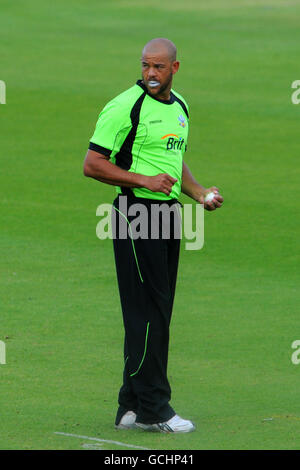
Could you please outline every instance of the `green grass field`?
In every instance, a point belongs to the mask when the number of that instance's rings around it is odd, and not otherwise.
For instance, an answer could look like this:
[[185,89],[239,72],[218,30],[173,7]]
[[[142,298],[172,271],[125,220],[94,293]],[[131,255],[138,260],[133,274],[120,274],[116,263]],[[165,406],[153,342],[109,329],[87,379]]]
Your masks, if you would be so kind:
[[[300,9],[299,0],[180,0],[152,1],[151,6],[136,0],[95,1],[56,0],[46,3],[35,0],[2,1],[0,7],[0,79],[6,81],[6,105],[0,105],[1,300],[0,307],[0,339],[6,344],[6,364],[0,364],[0,449],[80,449],[97,442],[54,433],[58,432],[121,442],[122,446],[102,441],[102,449],[125,449],[123,443],[153,449],[300,449],[300,367],[291,362],[292,342],[300,338],[299,305],[299,137],[300,105],[291,104],[291,83],[299,78],[300,32]],[[113,426],[122,371],[123,330],[111,241],[96,238],[96,208],[101,202],[111,203],[115,189],[83,177],[82,164],[99,112],[107,101],[140,79],[140,55],[143,45],[153,37],[169,37],[177,44],[181,68],[174,80],[174,88],[189,101],[191,116],[190,139],[186,161],[203,186],[218,185],[226,201],[220,211],[205,214],[205,245],[201,251],[182,251],[170,343],[169,376],[173,391],[172,404],[179,414],[196,422],[197,432],[185,435],[166,435],[114,430]]]

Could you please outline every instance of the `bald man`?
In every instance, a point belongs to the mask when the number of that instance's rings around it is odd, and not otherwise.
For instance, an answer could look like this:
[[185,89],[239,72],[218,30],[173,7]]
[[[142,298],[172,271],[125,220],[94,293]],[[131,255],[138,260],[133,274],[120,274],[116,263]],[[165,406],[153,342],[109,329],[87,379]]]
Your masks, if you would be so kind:
[[[207,210],[212,211],[222,206],[223,199],[216,187],[205,188],[194,178],[183,159],[187,145],[189,122],[188,106],[184,98],[172,89],[172,81],[179,68],[175,46],[169,39],[157,38],[146,43],[141,56],[142,78],[134,86],[122,93],[108,103],[101,112],[84,162],[84,175],[116,187],[117,196],[113,203],[114,224],[113,239],[116,268],[125,332],[123,384],[119,392],[119,405],[115,422],[116,429],[139,428],[146,431],[156,431],[168,433],[186,433],[194,430],[195,426],[192,421],[179,417],[170,404],[171,390],[167,375],[169,329],[174,299],[178,264],[180,240],[176,233],[176,228],[180,222],[178,214],[178,199],[181,192],[204,205]],[[135,220],[137,203],[145,209],[147,216],[143,223],[149,228],[157,224],[154,231],[158,236],[153,237],[150,228],[147,237],[131,237]],[[154,205],[159,211],[168,206],[171,217],[154,221],[151,216]],[[212,200],[205,202],[205,195],[212,192],[216,195]],[[124,237],[124,222],[128,229]]]

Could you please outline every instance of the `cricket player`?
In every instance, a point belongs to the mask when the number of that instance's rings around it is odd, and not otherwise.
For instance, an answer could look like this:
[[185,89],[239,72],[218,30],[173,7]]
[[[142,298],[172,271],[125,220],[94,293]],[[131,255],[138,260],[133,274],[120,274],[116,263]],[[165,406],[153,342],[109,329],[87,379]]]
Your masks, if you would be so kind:
[[[120,236],[120,225],[125,222],[129,228],[135,217],[127,215],[137,202],[147,209],[149,214],[154,205],[176,208],[181,192],[204,205],[205,209],[212,211],[222,206],[223,199],[216,187],[204,188],[193,176],[183,159],[187,146],[189,123],[189,109],[185,99],[172,88],[173,78],[179,68],[175,46],[169,39],[157,38],[148,42],[143,49],[141,60],[142,78],[131,87],[110,101],[100,113],[84,163],[84,174],[101,182],[116,186],[117,196],[113,203],[116,219],[113,242],[117,276],[125,331],[123,383],[118,396],[119,407],[116,416],[115,427],[121,429],[139,428],[146,431],[156,431],[168,433],[183,433],[193,431],[196,427],[191,421],[180,417],[170,405],[171,390],[167,375],[169,329],[175,292],[179,252],[180,239],[175,236],[176,211],[172,211],[173,217],[169,218],[169,237],[163,237],[159,226],[159,237],[136,238]],[[206,203],[205,196],[212,192],[216,195]],[[128,212],[124,212],[122,198],[126,198]],[[147,223],[154,225],[150,215]]]

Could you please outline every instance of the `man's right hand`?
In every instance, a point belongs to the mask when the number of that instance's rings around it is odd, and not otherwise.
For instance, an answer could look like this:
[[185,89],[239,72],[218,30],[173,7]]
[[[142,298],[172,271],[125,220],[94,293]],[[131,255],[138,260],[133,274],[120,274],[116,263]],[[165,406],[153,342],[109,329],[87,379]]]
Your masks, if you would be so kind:
[[173,177],[166,173],[162,173],[154,176],[144,176],[145,180],[143,186],[153,192],[161,192],[169,196],[172,190],[173,185],[177,182],[177,179]]

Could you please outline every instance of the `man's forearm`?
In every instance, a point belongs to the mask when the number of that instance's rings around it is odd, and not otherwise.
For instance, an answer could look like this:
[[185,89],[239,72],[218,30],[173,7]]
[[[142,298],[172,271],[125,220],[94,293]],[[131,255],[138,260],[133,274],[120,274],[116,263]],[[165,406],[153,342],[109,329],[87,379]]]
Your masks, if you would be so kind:
[[184,161],[183,163],[182,174],[182,182],[181,191],[193,199],[199,202],[203,202],[203,198],[206,190],[206,188],[201,185],[196,181],[191,172],[185,163]]
[[102,166],[101,170],[98,169],[90,175],[86,175],[98,180],[98,181],[115,186],[121,186],[131,188],[137,188],[146,187],[145,176],[141,174],[130,172],[118,167],[112,163],[107,160]]
[[151,176],[130,172],[121,168],[109,161],[108,157],[105,156],[89,149],[84,162],[84,175],[95,179],[101,182],[116,186],[119,186],[131,188],[145,188],[153,192],[161,192],[169,196],[177,179],[165,173],[162,173],[157,175]]
[[95,160],[89,160],[87,157],[84,166],[84,175],[93,178],[101,182],[116,186],[122,186],[132,188],[137,187],[144,187],[146,183],[144,175],[139,174],[127,171],[117,166],[109,161],[105,158],[100,157]]

